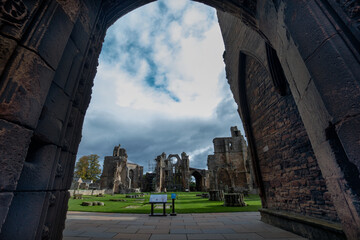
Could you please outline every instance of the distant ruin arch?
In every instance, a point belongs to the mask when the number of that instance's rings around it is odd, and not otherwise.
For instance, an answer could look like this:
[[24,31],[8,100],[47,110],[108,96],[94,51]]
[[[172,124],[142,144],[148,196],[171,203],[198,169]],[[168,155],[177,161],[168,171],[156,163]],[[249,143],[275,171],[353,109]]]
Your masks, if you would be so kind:
[[206,191],[208,187],[206,184],[207,183],[206,180],[208,174],[206,170],[202,169],[193,168],[189,168],[189,176],[194,176],[196,181],[196,191]]
[[203,178],[201,174],[197,171],[195,171],[190,175],[193,176],[195,179],[195,191],[202,191],[202,184]]
[[179,155],[177,154],[169,154],[167,160],[169,160],[169,162],[172,158],[176,158],[177,160],[177,162],[176,163],[172,163],[176,165],[177,164],[181,162],[181,159]]
[[[67,1],[47,1],[7,0],[6,4],[23,7],[7,12],[7,8],[1,8],[0,44],[2,55],[0,61],[1,84],[0,89],[0,177],[0,197],[2,201],[0,220],[0,238],[17,239],[20,233],[30,239],[60,239],[64,224],[69,189],[84,116],[91,97],[91,91],[101,48],[107,28],[120,17],[153,0],[119,1],[108,0],[98,1],[71,0]],[[290,104],[291,109],[297,108],[307,136],[314,153],[318,174],[324,177],[324,186],[328,191],[328,201],[333,203],[335,211],[327,212],[336,218],[333,223],[343,229],[348,239],[360,239],[359,181],[360,151],[358,144],[360,136],[359,43],[360,37],[358,7],[358,1],[316,0],[312,1],[228,0],[199,0],[204,3],[217,8],[226,50],[225,57],[227,77],[248,135],[255,130],[251,118],[255,113],[247,114],[246,106],[240,98],[242,74],[264,65],[264,74],[273,72],[275,79],[279,72],[276,66],[281,65],[295,104]],[[273,181],[260,177],[267,174],[262,165],[260,154],[266,156],[272,149],[270,143],[257,150],[255,141],[251,150],[258,184],[262,187],[262,200],[266,202],[264,193],[271,187],[276,188],[281,179],[278,175]],[[268,201],[262,214],[264,219],[271,222],[271,218],[285,219],[271,212],[283,207],[272,202]],[[245,68],[239,57],[239,50],[248,56],[256,56],[256,62],[245,56]],[[296,230],[296,225],[282,221],[281,227]],[[292,162],[283,162],[278,171],[291,167]],[[302,216],[307,217],[310,210],[303,208]],[[305,236],[312,237],[308,232],[300,232]],[[284,135],[284,142],[292,137]],[[275,51],[267,50],[266,43]],[[282,82],[272,79],[274,85]],[[274,52],[279,56],[273,58]]]

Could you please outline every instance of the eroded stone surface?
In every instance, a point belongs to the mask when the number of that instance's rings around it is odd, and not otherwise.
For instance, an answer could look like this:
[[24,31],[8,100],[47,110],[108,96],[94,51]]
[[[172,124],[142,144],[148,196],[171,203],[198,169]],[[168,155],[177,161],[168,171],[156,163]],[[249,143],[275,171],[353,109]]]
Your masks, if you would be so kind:
[[2,36],[0,36],[0,75],[1,75],[6,65],[6,64],[15,48],[17,44],[16,41],[10,39]]
[[6,87],[0,90],[0,117],[11,121],[20,123],[23,125],[35,128],[51,83],[54,73],[39,56],[35,54],[35,53],[24,48],[18,48],[15,53],[15,57],[11,65],[3,79],[4,84]]
[[0,157],[0,191],[5,191],[15,190],[24,164],[27,152],[27,147],[31,141],[32,131],[9,122],[0,119],[0,155],[5,157]]
[[75,22],[76,19],[80,10],[80,6],[81,6],[80,0],[67,1],[65,0],[57,0],[57,1],[68,15],[72,22]]

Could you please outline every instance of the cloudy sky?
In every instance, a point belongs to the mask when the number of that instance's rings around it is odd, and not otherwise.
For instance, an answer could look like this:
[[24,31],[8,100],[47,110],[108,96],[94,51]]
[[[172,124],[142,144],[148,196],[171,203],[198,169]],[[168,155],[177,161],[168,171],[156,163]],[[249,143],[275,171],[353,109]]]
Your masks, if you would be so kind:
[[206,168],[207,156],[213,153],[212,138],[230,136],[230,126],[241,126],[241,122],[236,110],[237,108],[226,80],[223,59],[224,46],[217,20],[215,9],[202,4],[183,0],[161,0],[141,7],[124,16],[108,29],[101,54],[90,106],[87,111],[83,128],[83,135],[77,157],[97,153],[103,161],[104,156],[111,156],[114,146],[119,144],[127,150],[128,160],[144,166],[144,171],[148,170],[148,163],[163,152],[177,154],[185,152],[190,156],[190,167]]

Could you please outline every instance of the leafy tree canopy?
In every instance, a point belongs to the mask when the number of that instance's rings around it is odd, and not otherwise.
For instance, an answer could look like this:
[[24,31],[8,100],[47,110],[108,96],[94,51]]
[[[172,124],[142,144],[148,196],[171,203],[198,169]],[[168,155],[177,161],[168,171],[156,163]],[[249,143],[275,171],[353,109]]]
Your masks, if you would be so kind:
[[75,167],[75,171],[74,173],[75,177],[79,177],[83,179],[84,180],[91,180],[95,181],[99,179],[101,172],[99,160],[99,156],[95,154],[93,154],[86,156],[82,156],[77,162]]

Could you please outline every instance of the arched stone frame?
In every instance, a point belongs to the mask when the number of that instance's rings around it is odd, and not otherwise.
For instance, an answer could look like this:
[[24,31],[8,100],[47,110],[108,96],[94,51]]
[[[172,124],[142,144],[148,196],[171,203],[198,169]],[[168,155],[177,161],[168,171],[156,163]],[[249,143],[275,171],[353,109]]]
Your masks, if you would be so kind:
[[192,171],[190,176],[193,176],[195,179],[196,187],[195,185],[196,191],[203,191],[203,186],[204,178],[198,171],[194,170],[195,171]]
[[172,158],[176,158],[177,160],[177,162],[173,165],[177,165],[181,164],[181,159],[179,155],[177,154],[169,154],[168,158],[166,158],[170,161]]
[[[189,188],[189,161],[188,157],[184,151],[181,155],[181,159],[178,154],[169,154],[169,155],[166,159],[166,161],[171,163],[172,173],[170,177],[171,178],[173,182],[173,186],[171,187],[175,187],[177,190],[182,189],[180,190],[185,190]],[[171,160],[174,158],[178,161],[175,162]]]
[[[3,51],[1,62],[0,122],[2,131],[0,137],[2,144],[0,153],[2,170],[1,191],[2,208],[0,216],[1,230],[0,236],[19,232],[15,225],[22,221],[29,223],[20,233],[28,233],[29,239],[49,236],[53,239],[60,238],[66,211],[67,188],[69,188],[77,149],[81,136],[82,122],[90,99],[92,83],[96,70],[97,60],[107,27],[124,14],[150,1],[87,1],[86,15],[75,1],[59,2],[52,0],[42,4],[35,1],[24,1],[20,19],[8,14],[1,15],[4,26],[1,30],[1,47]],[[348,8],[333,0],[293,1],[219,1],[203,0],[203,2],[238,17],[240,24],[246,23],[249,27],[244,28],[269,42],[278,54],[290,87],[328,187],[348,238],[355,239],[359,237],[359,191],[355,185],[360,181],[349,169],[359,169],[360,148],[356,144],[359,140],[359,68],[359,33],[356,27],[358,17],[351,15],[353,4]],[[30,208],[22,205],[23,201],[34,203]],[[30,176],[31,169],[38,169],[37,174]],[[22,219],[17,218],[17,211],[22,213]],[[236,93],[236,84],[232,83],[231,87]],[[250,53],[258,50],[250,47]],[[239,51],[228,52],[237,55]]]
[[206,186],[206,178],[207,170],[194,168],[189,168],[189,181],[192,176],[194,176],[196,181],[196,188],[200,190],[198,191],[205,191],[207,187]]

